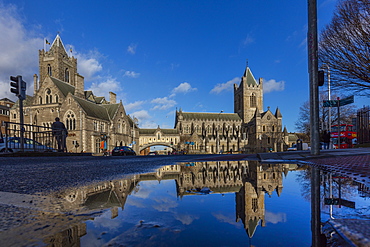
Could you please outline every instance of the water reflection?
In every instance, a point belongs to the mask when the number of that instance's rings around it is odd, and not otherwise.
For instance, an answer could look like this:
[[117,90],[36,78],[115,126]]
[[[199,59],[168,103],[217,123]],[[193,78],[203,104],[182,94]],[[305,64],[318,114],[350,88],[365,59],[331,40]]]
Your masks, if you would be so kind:
[[[327,172],[317,171],[313,180],[312,169],[294,164],[262,164],[255,161],[223,161],[221,162],[199,162],[165,166],[153,172],[126,176],[121,179],[97,183],[56,193],[50,196],[48,210],[39,216],[39,227],[32,236],[36,242],[39,235],[44,244],[58,246],[171,246],[175,243],[179,246],[195,245],[232,246],[246,245],[263,246],[310,246],[320,242],[321,222],[331,218],[348,216],[352,218],[357,214],[358,218],[369,217],[370,203],[362,198],[369,198],[369,188],[363,185]],[[344,201],[355,201],[355,208],[347,206],[351,204],[344,205]],[[311,196],[313,187],[318,192],[313,199]],[[338,197],[341,205],[333,205]],[[316,211],[311,214],[313,203]]]
[[[78,215],[91,213],[98,210],[110,209],[109,217],[113,219],[119,216],[119,212],[123,213],[129,196],[133,197],[129,204],[131,210],[145,208],[145,203],[149,203],[155,214],[159,212],[168,212],[175,208],[179,208],[178,199],[183,203],[192,203],[191,207],[197,207],[193,202],[189,202],[186,197],[190,198],[195,195],[215,195],[233,197],[233,208],[223,206],[212,216],[220,222],[226,222],[231,225],[244,228],[247,240],[253,237],[258,226],[266,227],[266,213],[272,223],[286,222],[286,213],[265,212],[265,193],[269,198],[275,194],[278,198],[283,190],[283,176],[287,176],[288,172],[299,169],[298,165],[286,164],[261,164],[255,161],[223,161],[221,162],[210,162],[184,163],[177,165],[166,166],[151,173],[131,175],[120,180],[108,181],[63,192],[57,196],[66,199],[62,209],[67,210],[78,211]],[[165,195],[159,194],[155,199],[156,203],[145,201],[149,193],[154,193],[156,185],[152,184],[148,187],[153,186],[151,191],[143,185],[151,181],[155,181],[163,184],[166,181],[175,181],[175,201]],[[198,212],[194,215],[190,213],[181,214],[177,212],[174,217],[184,225],[188,226],[205,214]],[[65,238],[72,243],[74,241],[79,243],[79,238],[87,233],[78,226],[64,232]],[[62,233],[58,233],[54,238],[45,239],[46,243],[60,243]],[[144,227],[151,228],[159,228],[160,224],[150,223]],[[140,229],[146,221],[143,217],[135,227]],[[229,209],[235,211],[234,217],[228,213]],[[176,229],[177,233],[187,231],[183,229]]]

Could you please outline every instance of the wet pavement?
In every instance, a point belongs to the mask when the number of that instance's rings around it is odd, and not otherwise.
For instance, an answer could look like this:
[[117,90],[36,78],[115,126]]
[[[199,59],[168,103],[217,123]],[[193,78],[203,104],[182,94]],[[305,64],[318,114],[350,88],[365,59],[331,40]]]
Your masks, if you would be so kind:
[[[261,153],[257,155],[262,162],[269,163],[273,162],[277,163],[285,161],[305,163],[323,170],[336,173],[344,177],[348,177],[365,185],[370,188],[370,148],[357,148],[355,149],[346,149],[320,150],[320,155],[311,155],[310,151],[296,151],[277,153]],[[332,219],[325,223],[323,228],[327,238],[329,246],[370,246],[370,220],[352,219]]]
[[[242,154],[214,155],[190,155],[175,157],[160,156],[156,157],[137,157],[120,165],[113,164],[114,157],[77,157],[72,159],[79,161],[70,170],[63,168],[69,157],[60,157],[56,163],[53,157],[41,164],[34,158],[36,166],[28,165],[26,169],[22,165],[16,157],[0,157],[2,182],[0,198],[0,205],[2,219],[0,232],[10,228],[21,227],[19,219],[30,213],[22,210],[26,208],[36,215],[38,210],[37,204],[38,200],[47,200],[41,193],[59,189],[62,183],[75,185],[79,183],[88,183],[94,180],[103,180],[111,177],[111,173],[117,174],[149,171],[169,163],[167,162],[214,160],[212,161],[229,160],[258,160],[262,163],[299,163],[317,167],[322,170],[336,173],[362,183],[369,188],[370,184],[370,148],[356,148],[358,149],[334,150],[321,150],[319,155],[311,155],[310,151],[295,151],[276,153]],[[370,246],[370,220],[352,219],[330,219],[323,227],[330,246]],[[33,196],[29,198],[11,198],[15,193],[22,193],[22,195],[39,193],[41,197]],[[46,210],[48,213],[39,217],[48,217],[51,226],[55,217],[54,212]],[[90,167],[84,163],[84,159],[89,160],[94,159],[94,164]],[[81,215],[73,220],[79,221],[92,216],[89,215]],[[50,176],[50,172],[54,172],[52,180],[44,179]],[[11,203],[7,205],[3,203],[4,198]],[[8,218],[16,218],[14,222],[7,221]],[[150,165],[144,166],[150,160]],[[32,222],[25,222],[31,225]],[[28,162],[34,160],[30,158]],[[36,206],[34,209],[31,205]]]
[[342,149],[320,150],[320,155],[313,155],[308,151],[294,151],[275,153],[259,153],[257,155],[261,162],[267,163],[272,162],[278,163],[284,161],[305,163],[320,168],[320,169],[338,173],[344,176],[349,177],[370,187],[370,148],[357,148],[355,149]]

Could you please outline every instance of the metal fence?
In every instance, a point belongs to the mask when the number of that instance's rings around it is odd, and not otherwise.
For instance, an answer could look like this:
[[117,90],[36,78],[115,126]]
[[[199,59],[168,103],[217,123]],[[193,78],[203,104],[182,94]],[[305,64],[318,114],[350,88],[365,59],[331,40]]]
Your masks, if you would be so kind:
[[368,106],[366,106],[357,111],[357,140],[359,144],[368,143],[370,143],[370,124],[370,107]]
[[20,123],[10,122],[5,122],[5,133],[2,133],[0,142],[4,143],[0,147],[0,152],[28,151],[45,152],[52,152],[56,151],[58,145],[50,127],[41,126],[26,124],[21,125]]

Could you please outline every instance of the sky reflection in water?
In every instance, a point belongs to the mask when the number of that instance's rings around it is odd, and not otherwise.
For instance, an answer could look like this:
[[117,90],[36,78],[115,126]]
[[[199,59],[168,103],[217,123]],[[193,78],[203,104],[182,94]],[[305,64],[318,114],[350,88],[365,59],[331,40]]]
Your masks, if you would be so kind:
[[295,171],[297,165],[262,165],[253,161],[243,161],[241,162],[208,162],[184,164],[176,166],[166,166],[156,173],[142,175],[138,180],[124,204],[124,209],[109,210],[99,217],[87,222],[87,234],[81,238],[81,246],[119,245],[128,246],[197,246],[245,246],[251,244],[258,246],[311,246],[310,217],[310,202],[302,196],[302,188],[297,181],[304,171]]
[[[75,193],[63,192],[66,199],[71,202],[71,208],[80,208],[81,212],[103,212],[74,228],[76,233],[73,241],[80,242],[81,246],[250,246],[311,246],[310,168],[293,164],[261,164],[256,161],[223,161],[217,162],[184,163],[178,165],[166,166],[151,173],[131,175],[120,180],[108,181],[72,190]],[[367,186],[365,193],[360,191],[362,185],[349,179],[338,177],[334,174],[321,171],[321,221],[325,223],[330,217],[343,218],[369,218],[370,205]],[[353,204],[356,208],[324,205],[324,198],[332,197],[337,198],[340,192],[341,197]]]

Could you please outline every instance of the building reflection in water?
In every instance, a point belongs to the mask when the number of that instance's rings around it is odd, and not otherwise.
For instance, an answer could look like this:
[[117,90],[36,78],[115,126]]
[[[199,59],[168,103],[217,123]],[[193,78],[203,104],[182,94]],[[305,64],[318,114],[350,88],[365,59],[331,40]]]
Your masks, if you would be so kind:
[[[258,225],[265,226],[265,194],[272,195],[275,191],[279,197],[283,189],[283,176],[286,176],[289,170],[295,170],[299,167],[294,164],[262,164],[256,161],[222,161],[218,162],[207,162],[183,163],[176,165],[165,166],[151,173],[138,174],[112,181],[107,181],[88,186],[67,190],[54,196],[64,198],[60,204],[61,211],[68,212],[78,212],[78,215],[92,215],[92,219],[100,214],[103,210],[110,209],[112,218],[118,217],[119,208],[124,209],[126,201],[129,195],[139,189],[138,184],[142,181],[152,181],[175,180],[177,195],[180,199],[187,195],[216,193],[220,194],[229,193],[235,193],[236,211],[236,221],[242,221],[249,238],[253,237]],[[45,243],[57,246],[75,245],[79,247],[80,237],[86,234],[86,227],[84,223],[74,225],[74,226],[67,230],[58,233],[50,237],[44,239]]]

